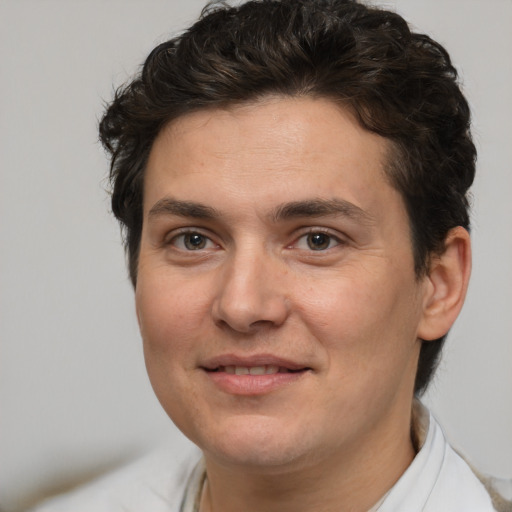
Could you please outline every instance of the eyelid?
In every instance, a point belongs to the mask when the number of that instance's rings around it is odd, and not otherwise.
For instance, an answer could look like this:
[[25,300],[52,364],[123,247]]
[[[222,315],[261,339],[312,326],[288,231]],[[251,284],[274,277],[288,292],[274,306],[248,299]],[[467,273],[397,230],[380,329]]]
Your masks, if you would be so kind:
[[[178,237],[190,234],[198,234],[204,237],[217,247],[222,246],[216,240],[216,236],[207,229],[191,226],[192,227],[188,227],[175,228],[164,235],[162,242],[162,246],[175,246],[174,242]],[[310,227],[304,228],[297,233],[295,235],[292,242],[288,246],[288,248],[293,248],[300,240],[309,235],[318,233],[328,236],[333,240],[337,242],[335,246],[347,244],[349,237],[329,228],[313,226]],[[326,252],[325,251],[317,251],[319,252]]]
[[[187,235],[193,234],[197,234],[203,237],[216,247],[220,246],[213,238],[212,234],[206,230],[201,228],[189,227],[180,228],[174,229],[166,234],[163,240],[163,246],[172,246],[178,250],[186,252],[195,252],[185,249],[177,247],[174,242],[180,237]],[[199,249],[197,251],[203,251],[212,248],[207,246],[207,248]]]
[[329,247],[328,249],[315,251],[311,249],[308,251],[321,253],[347,243],[347,237],[326,227],[317,227],[313,226],[308,228],[297,235],[292,243],[289,247],[292,248],[296,247],[299,241],[304,238],[310,235],[315,234],[323,234],[330,237],[330,238],[338,243],[333,247]]

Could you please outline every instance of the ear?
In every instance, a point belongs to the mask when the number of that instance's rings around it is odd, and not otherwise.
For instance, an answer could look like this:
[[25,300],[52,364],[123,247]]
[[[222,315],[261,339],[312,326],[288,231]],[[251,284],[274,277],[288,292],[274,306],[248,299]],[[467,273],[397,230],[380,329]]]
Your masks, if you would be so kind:
[[463,228],[459,226],[450,230],[445,240],[445,248],[442,254],[434,257],[430,264],[429,272],[425,279],[425,290],[423,298],[423,313],[418,329],[418,338],[425,340],[433,340],[444,336],[454,323],[463,305],[465,298],[471,271],[471,245],[469,233]]

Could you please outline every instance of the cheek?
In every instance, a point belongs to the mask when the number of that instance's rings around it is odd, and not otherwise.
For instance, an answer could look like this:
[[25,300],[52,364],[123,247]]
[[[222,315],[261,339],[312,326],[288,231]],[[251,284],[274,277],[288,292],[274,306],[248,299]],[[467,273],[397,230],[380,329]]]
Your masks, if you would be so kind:
[[378,275],[359,272],[313,283],[303,288],[300,314],[308,326],[309,330],[328,352],[331,365],[340,365],[344,367],[344,374],[360,371],[362,367],[374,366],[381,368],[388,365],[387,360],[393,359],[393,353],[407,351],[407,345],[414,343],[417,320],[417,299],[414,294],[409,281],[386,278],[384,271]]
[[362,281],[351,277],[345,277],[336,279],[319,280],[301,291],[300,315],[308,325],[309,329],[315,333],[319,339],[334,346],[349,345],[354,336],[364,339],[364,333],[371,332],[378,323],[381,316],[385,316],[386,297],[373,288],[369,290]]
[[208,308],[206,297],[201,291],[201,286],[192,286],[192,279],[186,283],[182,283],[178,280],[161,277],[157,279],[151,279],[140,275],[136,291],[136,303],[138,319],[145,350],[148,354],[155,353],[161,356],[170,353],[175,355],[193,347],[193,342],[201,329],[205,319]]
[[162,406],[170,417],[182,430],[191,431],[192,418],[201,411],[195,411],[195,404],[201,402],[196,390],[191,382],[190,375],[195,369],[198,341],[207,335],[202,332],[205,304],[197,300],[203,296],[190,283],[186,286],[178,280],[160,276],[153,280],[151,276],[139,275],[135,297],[143,344],[145,363],[150,381],[156,395]]

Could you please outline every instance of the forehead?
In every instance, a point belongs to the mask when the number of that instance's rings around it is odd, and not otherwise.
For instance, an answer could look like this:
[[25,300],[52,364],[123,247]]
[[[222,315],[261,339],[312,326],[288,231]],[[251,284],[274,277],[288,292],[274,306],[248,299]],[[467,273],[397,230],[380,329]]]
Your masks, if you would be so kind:
[[349,111],[326,99],[269,97],[260,101],[217,109],[203,110],[185,115],[171,122],[162,129],[152,148],[145,175],[144,207],[146,212],[165,194],[203,202],[206,194],[209,202],[226,201],[228,194],[231,201],[247,205],[262,205],[278,201],[304,200],[313,197],[328,199],[340,198],[361,206],[369,207],[383,201],[394,192],[387,183],[384,170],[389,150],[389,141],[362,128]]

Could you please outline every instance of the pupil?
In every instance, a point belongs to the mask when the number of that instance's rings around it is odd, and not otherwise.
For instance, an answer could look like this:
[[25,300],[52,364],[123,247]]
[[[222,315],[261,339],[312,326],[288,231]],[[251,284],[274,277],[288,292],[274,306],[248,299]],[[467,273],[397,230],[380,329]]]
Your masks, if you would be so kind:
[[328,248],[330,241],[330,236],[322,233],[316,233],[308,236],[308,244],[311,249],[316,250],[322,250]]
[[185,244],[188,249],[199,249],[203,248],[205,244],[205,240],[203,236],[199,234],[190,234],[185,237]]

